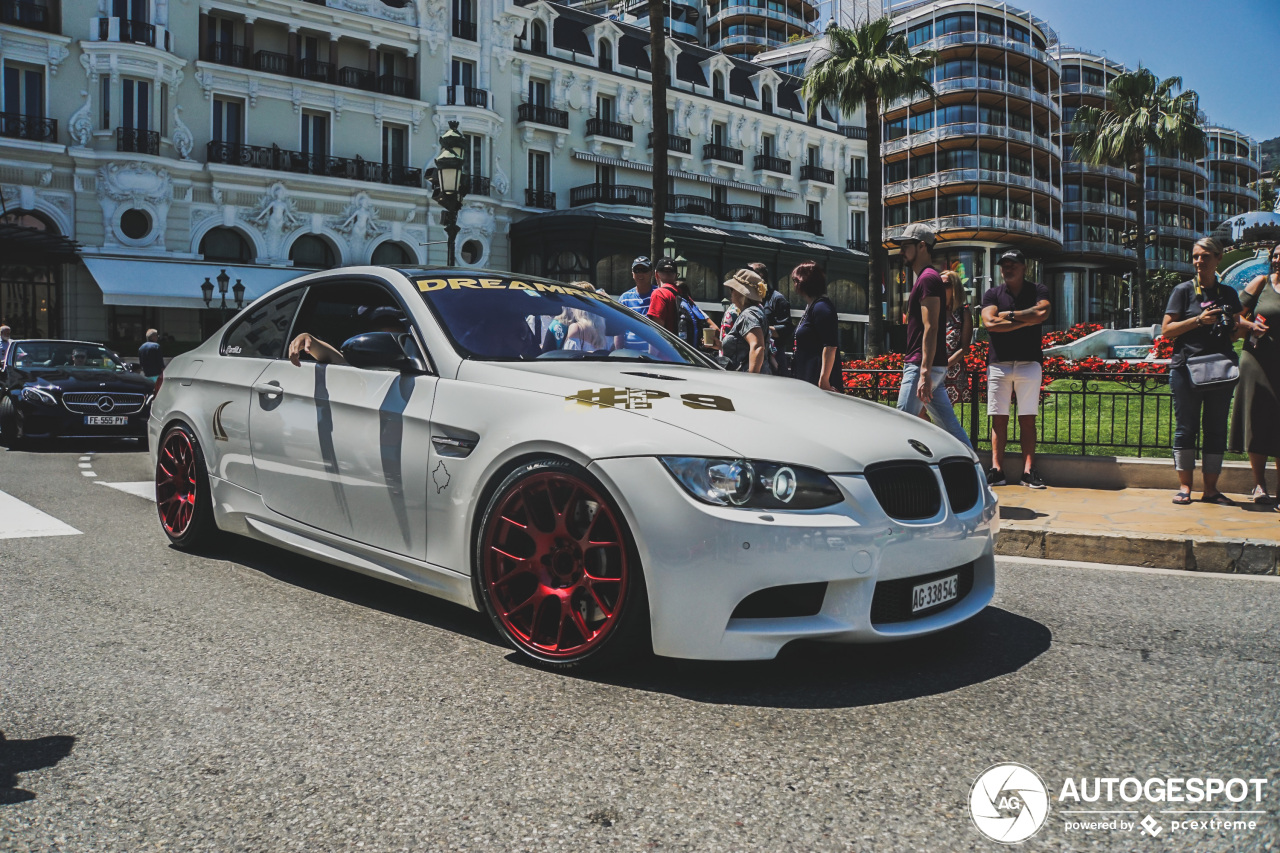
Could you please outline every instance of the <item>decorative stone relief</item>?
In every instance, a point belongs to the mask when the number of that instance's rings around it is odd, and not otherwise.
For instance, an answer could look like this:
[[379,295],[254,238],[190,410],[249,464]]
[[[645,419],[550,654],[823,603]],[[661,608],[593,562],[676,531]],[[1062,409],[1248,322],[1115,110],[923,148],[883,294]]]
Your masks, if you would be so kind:
[[403,24],[412,25],[416,24],[417,18],[416,9],[411,5],[395,8],[379,2],[366,2],[362,0],[326,0],[326,5],[330,8],[339,9]]
[[214,76],[209,70],[199,70],[194,73],[194,78],[199,86],[206,100],[210,99],[213,87]]
[[171,137],[171,141],[181,160],[191,160],[190,155],[194,145],[194,138],[192,132],[181,119],[182,106],[174,106],[174,127]]
[[347,235],[352,257],[362,257],[365,246],[372,240],[388,230],[388,225],[378,220],[378,210],[373,206],[369,193],[361,191],[357,193],[338,219],[332,226],[334,231]]
[[495,218],[491,209],[484,203],[477,201],[467,201],[458,214],[458,222],[459,232],[456,245],[461,246],[467,242],[474,240],[482,246],[482,255],[473,265],[482,267],[490,255],[490,242],[495,229]]
[[[128,245],[135,248],[152,247],[161,250],[165,249],[165,232],[167,225],[167,215],[173,195],[172,179],[167,171],[136,162],[128,163],[110,162],[97,171],[97,193],[104,220],[104,246]],[[140,210],[150,217],[152,227],[144,237],[130,237],[121,230],[120,220],[122,215],[129,210]]]
[[84,99],[84,103],[73,113],[68,122],[68,132],[77,147],[87,147],[92,136],[93,127],[91,98],[88,90],[82,90],[81,95]]
[[297,209],[295,202],[288,196],[288,192],[283,182],[276,182],[269,187],[249,221],[258,227],[263,234],[266,253],[265,257],[271,259],[282,258],[283,241],[286,230],[291,230],[303,224],[304,219]]
[[521,103],[529,103],[529,92],[532,73],[532,67],[530,63],[521,59],[517,59],[521,67],[520,90],[519,94]]
[[704,106],[702,120],[702,137],[706,143],[712,143],[714,136],[714,126],[712,106]]
[[61,44],[55,43],[50,43],[48,47],[48,65],[51,77],[57,76],[59,66],[69,55],[69,51],[67,47]]
[[497,194],[499,198],[506,198],[510,188],[509,178],[503,170],[501,164],[501,154],[494,153],[494,165],[493,176],[491,182],[491,187]]
[[564,95],[564,82],[566,73],[558,68],[553,71],[552,76],[550,89],[551,99],[551,106],[555,109],[562,110],[565,108]]
[[427,40],[429,53],[434,56],[448,34],[450,23],[450,11],[446,0],[421,0],[420,17],[421,22],[420,31]]

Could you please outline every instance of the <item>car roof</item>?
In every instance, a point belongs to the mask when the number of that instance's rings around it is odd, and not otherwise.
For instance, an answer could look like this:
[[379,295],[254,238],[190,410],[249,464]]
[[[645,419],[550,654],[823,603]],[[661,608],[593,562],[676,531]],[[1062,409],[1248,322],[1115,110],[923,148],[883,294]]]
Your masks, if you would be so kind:
[[30,338],[15,339],[11,340],[11,345],[22,343],[47,343],[70,344],[93,346],[99,346],[110,351],[114,351],[105,344],[98,342],[70,339]]

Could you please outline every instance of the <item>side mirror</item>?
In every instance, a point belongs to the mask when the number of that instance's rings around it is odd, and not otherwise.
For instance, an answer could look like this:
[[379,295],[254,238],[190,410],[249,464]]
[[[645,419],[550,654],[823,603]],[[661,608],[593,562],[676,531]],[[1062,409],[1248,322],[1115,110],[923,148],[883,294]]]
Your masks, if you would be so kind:
[[421,364],[406,352],[401,340],[406,335],[390,332],[372,332],[350,338],[339,349],[349,365],[363,369],[380,369],[395,370],[407,373],[421,373],[425,372]]

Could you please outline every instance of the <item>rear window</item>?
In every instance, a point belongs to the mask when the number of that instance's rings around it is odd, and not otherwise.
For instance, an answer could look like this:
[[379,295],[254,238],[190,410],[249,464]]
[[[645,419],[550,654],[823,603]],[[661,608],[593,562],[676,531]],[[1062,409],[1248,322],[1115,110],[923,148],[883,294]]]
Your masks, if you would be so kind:
[[306,288],[298,287],[256,306],[251,307],[248,313],[229,330],[224,339],[222,354],[233,357],[278,359],[283,357],[287,333]]

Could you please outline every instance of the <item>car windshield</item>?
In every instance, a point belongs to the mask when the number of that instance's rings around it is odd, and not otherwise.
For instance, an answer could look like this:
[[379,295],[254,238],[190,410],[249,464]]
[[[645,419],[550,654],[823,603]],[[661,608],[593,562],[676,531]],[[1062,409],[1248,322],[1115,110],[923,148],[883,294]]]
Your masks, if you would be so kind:
[[101,345],[66,341],[18,341],[13,344],[12,367],[28,370],[47,368],[69,368],[118,372],[126,368],[117,355]]
[[571,285],[535,279],[497,276],[490,278],[437,277],[416,279],[417,287],[460,353],[466,357],[483,360],[627,360],[710,367],[715,364],[673,335],[617,303],[603,293]]

